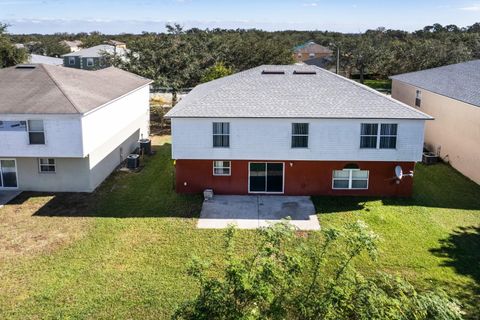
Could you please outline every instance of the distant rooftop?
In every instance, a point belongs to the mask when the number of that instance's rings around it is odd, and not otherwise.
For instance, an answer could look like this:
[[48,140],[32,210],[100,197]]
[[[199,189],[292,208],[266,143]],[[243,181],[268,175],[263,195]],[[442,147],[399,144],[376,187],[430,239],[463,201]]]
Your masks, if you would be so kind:
[[419,71],[392,76],[391,79],[400,81],[428,91],[442,95],[457,100],[477,106],[480,106],[480,60],[474,60],[472,61]]
[[35,54],[30,54],[29,58],[28,63],[33,64],[40,64],[59,65],[63,65],[63,59],[59,58],[46,56]]
[[136,75],[113,67],[92,71],[42,64],[29,64],[0,69],[0,114],[82,114],[90,111],[139,88],[150,84],[151,80]]
[[432,119],[429,116],[417,110],[363,85],[315,66],[303,65],[266,65],[251,69],[226,77],[211,81],[196,87],[179,102],[166,116],[173,118],[177,117],[238,118],[357,118],[380,119]]
[[104,45],[98,45],[93,47],[82,49],[78,51],[62,55],[62,57],[76,56],[87,57],[102,57],[104,53],[114,54],[115,52],[119,55],[124,55],[126,52],[126,50],[122,48],[117,48],[116,49],[114,45],[102,44]]
[[310,41],[295,47],[294,50],[295,53],[309,53],[307,54],[314,53],[324,53],[331,54],[334,52],[333,51],[326,47],[318,44],[312,41]]

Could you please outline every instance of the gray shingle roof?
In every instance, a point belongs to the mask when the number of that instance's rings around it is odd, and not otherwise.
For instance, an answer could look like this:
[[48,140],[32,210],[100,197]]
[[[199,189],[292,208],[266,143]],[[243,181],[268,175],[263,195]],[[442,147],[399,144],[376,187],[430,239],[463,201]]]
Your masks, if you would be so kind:
[[0,69],[0,114],[82,114],[90,111],[141,87],[150,84],[151,80],[136,75],[113,67],[92,71],[42,64],[37,64],[27,68],[12,67]]
[[76,56],[85,57],[101,57],[106,53],[110,54],[114,54],[116,51],[116,54],[121,55],[125,55],[126,51],[125,49],[121,48],[114,48],[116,47],[112,45],[108,45],[104,44],[106,45],[98,45],[93,47],[82,49],[78,51],[62,55],[62,57]]
[[[235,117],[254,118],[258,117],[271,118],[342,118],[401,119],[431,119],[431,117],[419,111],[365,86],[315,66],[301,65],[280,65],[278,66],[261,66],[197,86],[168,113],[166,117]],[[262,70],[281,70],[286,74],[262,74]],[[294,74],[294,70],[301,71],[313,71],[317,74]]]
[[63,59],[59,58],[46,56],[34,54],[31,54],[29,57],[28,63],[33,64],[39,64],[43,63],[44,64],[59,65],[63,65]]
[[391,79],[397,80],[444,96],[471,104],[476,106],[480,106],[480,60],[474,60],[468,62],[456,64],[415,72],[392,76]]

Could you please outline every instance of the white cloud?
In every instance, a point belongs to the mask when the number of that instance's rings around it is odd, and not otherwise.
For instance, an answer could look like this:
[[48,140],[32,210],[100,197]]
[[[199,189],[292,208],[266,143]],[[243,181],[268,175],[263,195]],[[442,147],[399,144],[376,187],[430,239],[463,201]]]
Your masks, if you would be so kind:
[[459,8],[461,9],[459,10],[468,11],[480,11],[480,3],[476,4],[473,4],[469,6]]
[[318,3],[316,2],[312,2],[308,3],[303,3],[303,6],[306,7],[317,7],[318,5]]

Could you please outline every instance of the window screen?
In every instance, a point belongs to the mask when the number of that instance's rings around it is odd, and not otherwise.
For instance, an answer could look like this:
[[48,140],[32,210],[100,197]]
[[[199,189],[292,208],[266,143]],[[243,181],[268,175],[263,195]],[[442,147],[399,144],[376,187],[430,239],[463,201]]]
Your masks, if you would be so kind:
[[308,148],[308,144],[309,124],[307,123],[293,123],[292,126],[292,142],[291,147],[294,148]]
[[213,147],[229,147],[230,143],[229,137],[230,133],[229,127],[229,123],[225,122],[214,122],[213,125]]
[[395,149],[396,147],[397,133],[397,124],[381,124],[380,137],[380,148],[383,149]]
[[377,146],[378,124],[361,124],[361,131],[360,148],[376,148]]

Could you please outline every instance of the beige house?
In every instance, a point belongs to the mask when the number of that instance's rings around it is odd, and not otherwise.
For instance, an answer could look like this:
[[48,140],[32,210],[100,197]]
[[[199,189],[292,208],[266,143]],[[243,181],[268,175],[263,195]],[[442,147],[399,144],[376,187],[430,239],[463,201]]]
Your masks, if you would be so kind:
[[461,173],[480,184],[480,59],[468,62],[399,75],[392,76],[392,97],[424,112],[435,118],[435,120],[426,122],[425,143],[426,148],[438,154],[444,161],[448,162]]

